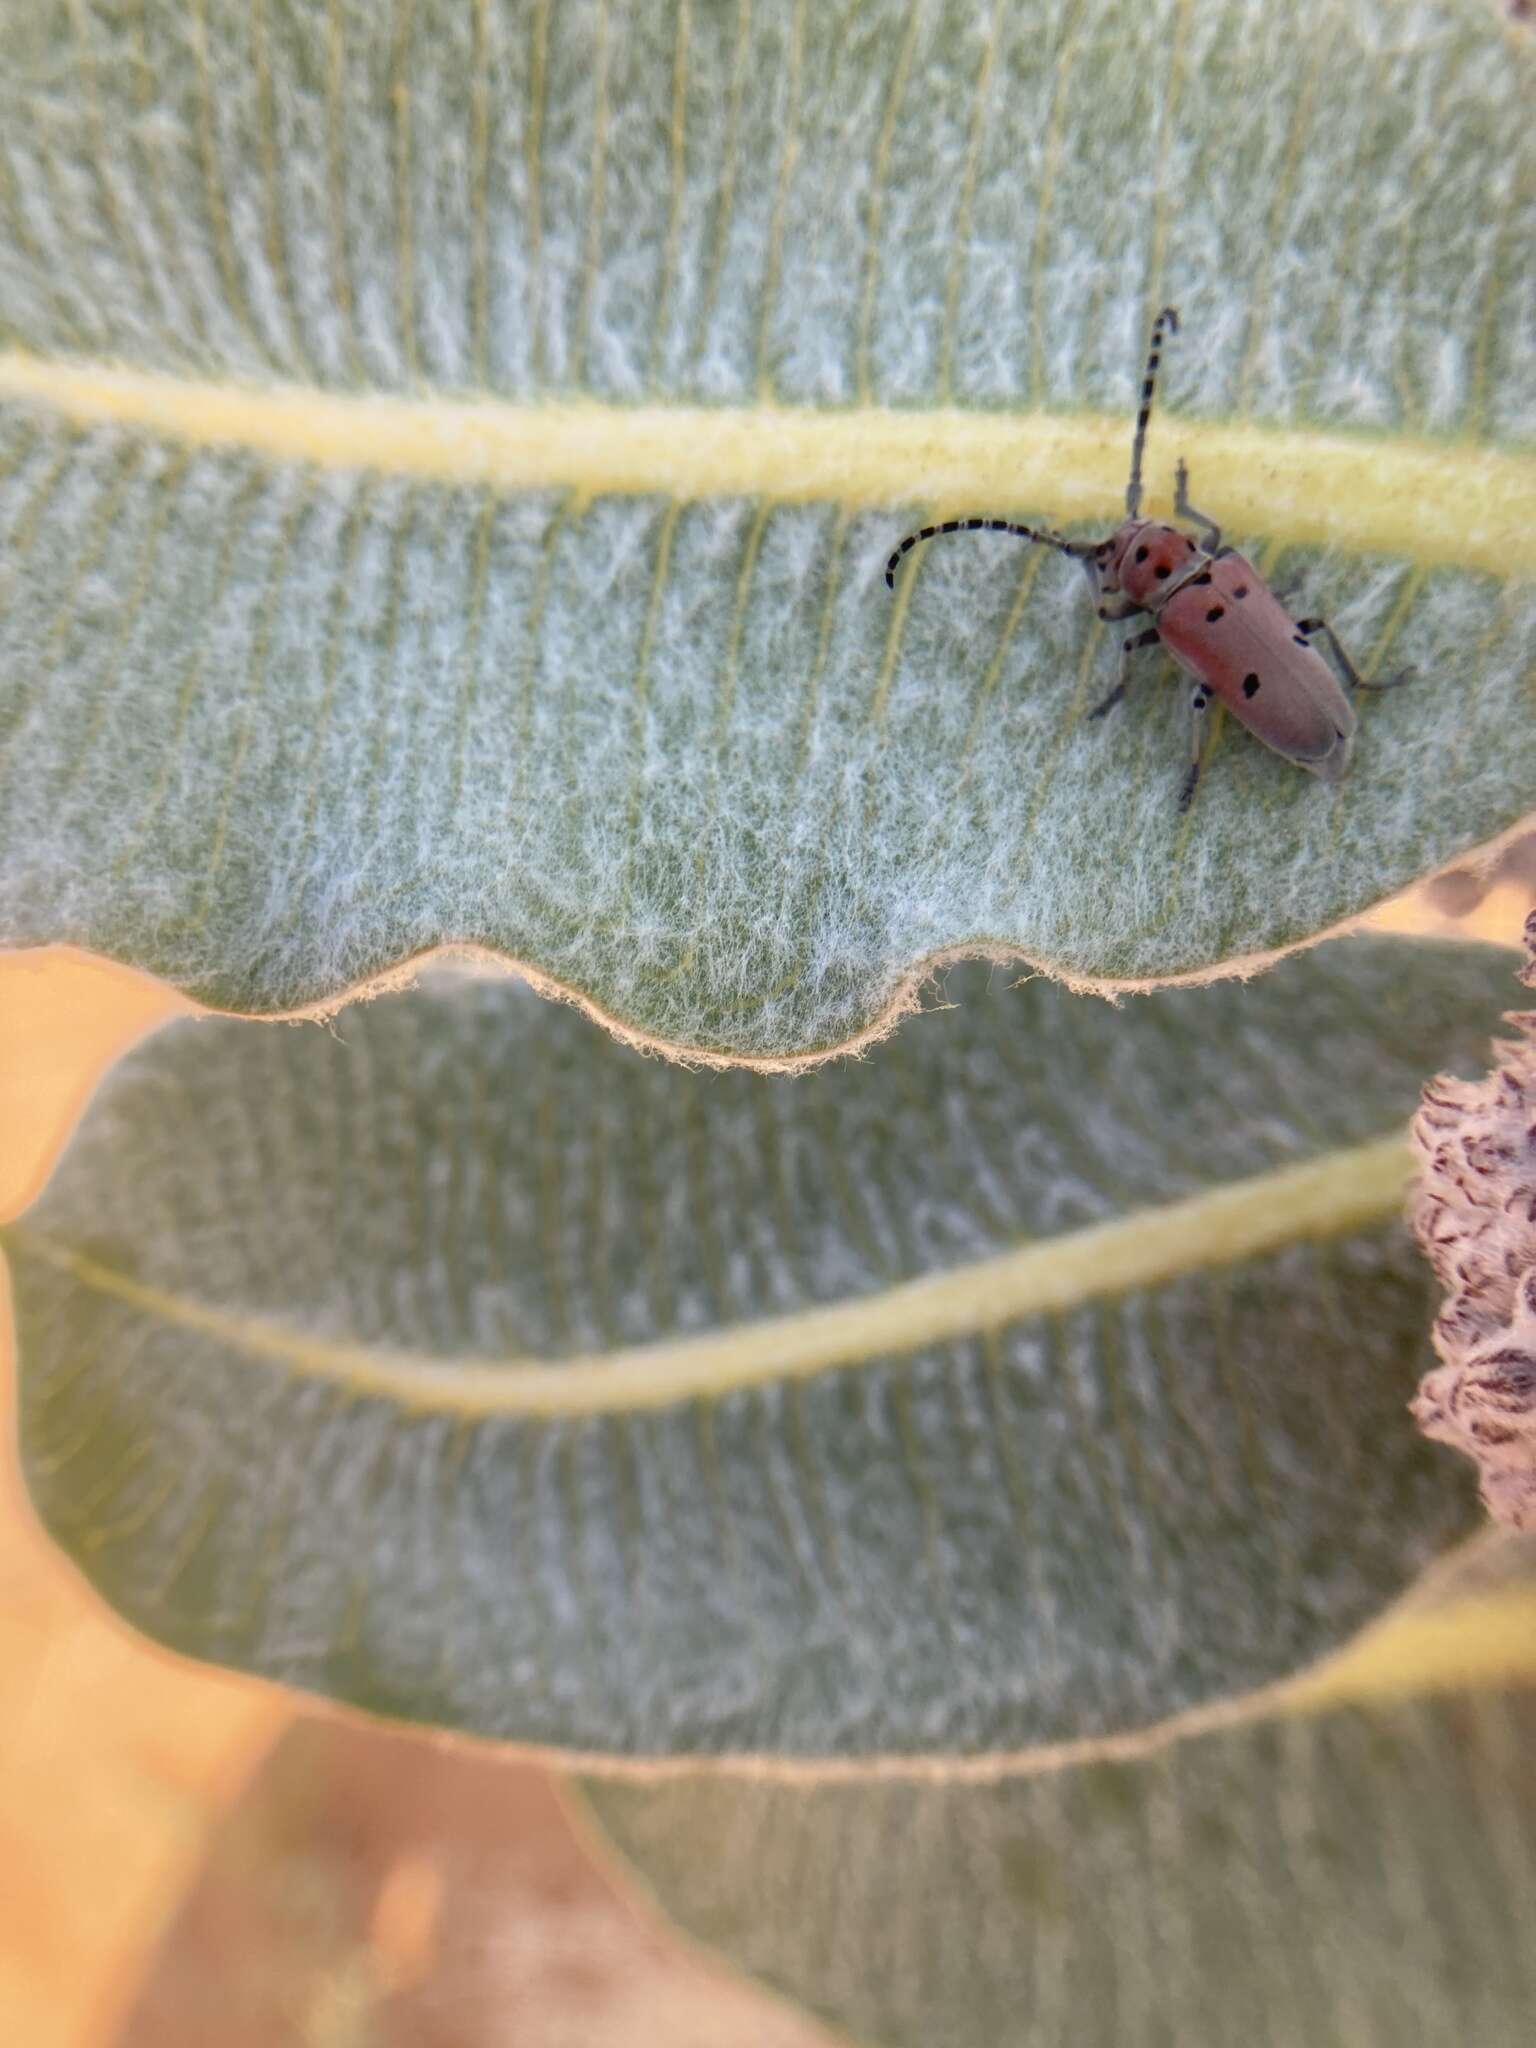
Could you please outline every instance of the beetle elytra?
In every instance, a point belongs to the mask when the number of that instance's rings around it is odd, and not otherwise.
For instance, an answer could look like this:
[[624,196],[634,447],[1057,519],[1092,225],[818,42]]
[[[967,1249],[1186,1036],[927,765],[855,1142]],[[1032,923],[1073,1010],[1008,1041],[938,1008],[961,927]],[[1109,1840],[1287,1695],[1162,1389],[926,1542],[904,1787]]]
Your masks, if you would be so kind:
[[1344,688],[1312,641],[1325,640],[1350,688],[1386,688],[1406,678],[1367,679],[1358,673],[1330,624],[1321,617],[1293,619],[1251,563],[1223,542],[1219,526],[1189,502],[1187,467],[1181,458],[1176,471],[1175,515],[1200,529],[1198,541],[1174,527],[1139,517],[1144,445],[1165,331],[1178,332],[1177,311],[1166,306],[1154,321],[1136,424],[1123,521],[1113,535],[1100,542],[1069,542],[1057,533],[993,517],[967,517],[925,527],[906,537],[888,558],[885,581],[893,590],[896,567],[914,546],[935,536],[960,531],[997,531],[1054,548],[1080,562],[1089,578],[1100,620],[1117,621],[1148,613],[1152,624],[1122,641],[1114,687],[1089,716],[1098,719],[1126,697],[1131,657],[1138,649],[1160,644],[1193,680],[1190,764],[1179,801],[1181,811],[1191,803],[1200,774],[1207,708],[1214,697],[1270,748],[1329,783],[1347,771],[1357,720]]

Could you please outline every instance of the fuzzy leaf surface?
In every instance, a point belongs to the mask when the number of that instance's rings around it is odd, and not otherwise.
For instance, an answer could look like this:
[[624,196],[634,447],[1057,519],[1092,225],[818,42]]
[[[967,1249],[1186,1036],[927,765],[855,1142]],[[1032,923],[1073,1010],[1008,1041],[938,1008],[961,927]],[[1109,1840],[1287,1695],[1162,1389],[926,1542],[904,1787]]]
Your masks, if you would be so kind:
[[22,1455],[34,1500],[56,1538],[131,1621],[178,1648],[389,1713],[520,1740],[622,1754],[765,1753],[816,1757],[997,1752],[1123,1731],[1284,1676],[1352,1635],[1478,1516],[1464,1462],[1420,1440],[1405,1407],[1426,1364],[1434,1284],[1399,1220],[1409,1160],[1400,1130],[1429,1071],[1484,1066],[1491,1023],[1514,989],[1507,955],[1478,947],[1360,939],[1316,949],[1252,984],[1166,992],[1112,1009],[1039,980],[1016,989],[975,963],[950,975],[951,1011],[915,1019],[860,1064],[799,1077],[688,1074],[619,1046],[591,1023],[511,982],[444,979],[349,1014],[344,1035],[198,1019],[170,1025],[113,1070],[41,1202],[7,1233],[19,1321]]
[[[636,1036],[722,1058],[789,1059],[842,1044],[885,1013],[918,963],[944,948],[1014,949],[1060,974],[1110,982],[1187,975],[1307,939],[1517,821],[1536,792],[1536,463],[1532,59],[1472,0],[1169,0],[790,3],[248,0],[0,0],[0,944],[69,940],[150,969],[217,1006],[262,1013],[322,1002],[439,941],[470,940],[535,966]],[[1174,455],[1189,455],[1196,497],[1303,610],[1328,614],[1367,674],[1412,670],[1412,686],[1365,702],[1354,774],[1327,790],[1227,724],[1191,817],[1178,815],[1187,705],[1152,651],[1126,709],[1090,726],[1120,632],[1097,626],[1072,565],[1000,538],[936,543],[888,596],[880,570],[900,534],[934,514],[995,511],[1102,533],[1118,519],[1148,320],[1164,299],[1182,308],[1150,451],[1151,509],[1167,513]]]
[[1138,1763],[1106,1763],[981,1786],[901,1783],[800,1786],[706,1776],[649,1785],[588,1780],[584,1791],[606,1832],[658,1903],[690,1933],[871,2048],[978,2048],[1056,2040],[1106,2048],[1131,2040],[1210,2048],[1261,2038],[1277,2048],[1327,2048],[1410,2039],[1438,2048],[1464,2042],[1523,2048],[1536,1995],[1536,1779],[1528,1765],[1536,1730],[1536,1692],[1492,1693],[1413,1701],[1268,1723],[1168,1746]]

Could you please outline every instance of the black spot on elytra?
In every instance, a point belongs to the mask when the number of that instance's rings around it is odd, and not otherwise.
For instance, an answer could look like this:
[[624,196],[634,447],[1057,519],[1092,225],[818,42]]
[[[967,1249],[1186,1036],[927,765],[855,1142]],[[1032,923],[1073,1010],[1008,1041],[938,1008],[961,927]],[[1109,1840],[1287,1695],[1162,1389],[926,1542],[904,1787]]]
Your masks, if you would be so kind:
[[1240,600],[1244,598],[1248,595],[1248,586],[1245,584],[1236,587],[1232,594],[1235,598]]
[[1251,698],[1256,694],[1260,686],[1260,677],[1255,673],[1251,672],[1243,677],[1242,687],[1245,697]]
[[1138,564],[1143,562],[1147,559],[1149,552],[1149,548],[1145,545],[1141,545],[1136,551],[1134,559]]
[[1225,608],[1220,605],[1215,605],[1206,612],[1206,623],[1214,623],[1223,617]]
[[1154,575],[1160,580],[1165,579],[1171,572],[1171,565],[1165,562],[1154,564]]

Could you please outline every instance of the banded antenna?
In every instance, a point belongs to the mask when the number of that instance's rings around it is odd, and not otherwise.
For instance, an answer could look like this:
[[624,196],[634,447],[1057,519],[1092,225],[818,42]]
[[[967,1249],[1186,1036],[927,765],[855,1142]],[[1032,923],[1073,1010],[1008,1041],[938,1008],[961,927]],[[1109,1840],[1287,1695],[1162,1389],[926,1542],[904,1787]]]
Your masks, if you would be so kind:
[[1153,325],[1133,444],[1131,468],[1125,502],[1127,519],[1137,518],[1142,494],[1142,465],[1144,445],[1151,410],[1164,330],[1178,333],[1179,321],[1177,310],[1169,305],[1158,313]]
[[1093,543],[1070,543],[1057,534],[998,518],[986,517],[968,517],[926,526],[908,535],[891,554],[886,565],[885,578],[889,589],[894,589],[895,573],[903,557],[915,546],[936,536],[957,532],[985,531],[1002,533],[1031,542],[1046,545],[1079,559],[1093,555],[1097,549]]

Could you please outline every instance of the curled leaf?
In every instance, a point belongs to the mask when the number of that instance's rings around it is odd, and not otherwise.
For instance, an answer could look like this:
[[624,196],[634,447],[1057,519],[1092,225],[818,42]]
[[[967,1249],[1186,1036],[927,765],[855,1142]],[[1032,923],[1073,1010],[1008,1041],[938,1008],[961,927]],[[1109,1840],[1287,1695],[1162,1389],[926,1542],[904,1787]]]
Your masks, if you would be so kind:
[[510,983],[439,981],[348,1014],[341,1036],[196,1019],[170,1025],[112,1071],[40,1203],[6,1233],[19,1319],[21,1437],[28,1483],[48,1528],[125,1616],[175,1647],[382,1711],[504,1738],[628,1756],[972,1756],[1123,1735],[1288,1676],[1370,1622],[1476,1514],[1467,1477],[1418,1438],[1402,1408],[1426,1357],[1432,1281],[1400,1221],[1410,1164],[1404,1128],[1425,1072],[1472,1065],[1508,962],[1493,949],[1361,938],[1317,949],[1251,984],[1165,992],[1115,1008],[969,966],[952,971],[946,1013],[915,1019],[864,1062],[802,1076],[686,1075]]

